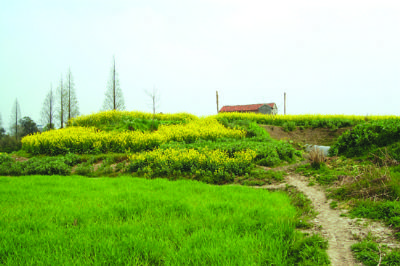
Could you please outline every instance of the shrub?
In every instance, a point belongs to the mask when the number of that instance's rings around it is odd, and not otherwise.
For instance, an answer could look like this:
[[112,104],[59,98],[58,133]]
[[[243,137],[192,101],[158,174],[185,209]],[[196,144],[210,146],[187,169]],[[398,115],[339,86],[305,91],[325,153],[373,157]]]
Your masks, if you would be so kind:
[[5,153],[0,153],[0,165],[4,163],[13,162],[15,161],[9,154]]
[[75,174],[79,175],[88,176],[93,174],[94,173],[94,169],[92,165],[89,163],[83,163],[79,165],[75,168]]
[[287,122],[283,123],[282,127],[285,132],[289,132],[295,130],[296,128],[296,123],[292,121]]
[[394,119],[392,120],[379,120],[357,125],[353,130],[344,132],[342,136],[340,136],[335,144],[331,147],[330,152],[331,155],[335,155],[339,154],[348,156],[350,157],[364,155],[366,154],[375,148],[379,147],[383,147],[400,141],[400,124],[398,119]]
[[80,156],[77,155],[72,153],[69,153],[64,156],[64,163],[69,166],[73,166],[81,162],[81,160]]
[[25,162],[20,163],[24,168],[24,174],[27,175],[66,175],[70,174],[70,167],[64,162],[63,158],[59,157],[47,157],[39,158],[35,157],[37,158],[32,158]]
[[16,140],[15,137],[8,135],[6,135],[1,138],[0,139],[0,152],[5,152],[9,153],[20,150],[22,146],[21,141],[22,140]]
[[27,161],[17,162],[10,157],[8,158],[1,154],[0,157],[0,175],[9,175],[13,176],[26,175],[68,175],[70,172],[70,168],[64,161],[63,157],[38,157],[32,158]]

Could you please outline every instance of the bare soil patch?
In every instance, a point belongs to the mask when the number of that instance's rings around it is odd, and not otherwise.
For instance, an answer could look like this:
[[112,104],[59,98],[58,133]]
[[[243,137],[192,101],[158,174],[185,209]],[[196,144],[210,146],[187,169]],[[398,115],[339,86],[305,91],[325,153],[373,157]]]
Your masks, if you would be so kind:
[[347,130],[351,129],[351,127],[341,128],[335,130],[324,128],[315,128],[297,129],[290,132],[285,132],[280,126],[263,125],[262,127],[269,133],[272,138],[280,140],[291,140],[296,143],[303,144],[307,144],[327,146],[331,146],[337,139],[340,136]]
[[24,162],[29,160],[29,158],[17,156],[16,155],[12,155],[12,157],[16,160],[14,161],[20,162]]

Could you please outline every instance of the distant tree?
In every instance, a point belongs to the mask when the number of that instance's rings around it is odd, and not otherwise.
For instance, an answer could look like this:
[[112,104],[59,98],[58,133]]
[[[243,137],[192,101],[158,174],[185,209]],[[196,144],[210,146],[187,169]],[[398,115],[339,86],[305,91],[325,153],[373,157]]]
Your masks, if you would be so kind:
[[151,101],[150,105],[152,106],[153,116],[155,115],[156,111],[160,104],[160,97],[159,92],[154,86],[153,89],[150,93],[150,91],[146,91],[146,93],[149,97],[151,100]]
[[55,107],[55,101],[53,93],[52,87],[50,87],[50,90],[46,96],[45,101],[44,99],[41,115],[41,119],[43,124],[46,125],[45,128],[45,129],[49,130],[50,129],[54,129],[54,116],[55,110],[54,105]]
[[57,96],[56,94],[57,100],[55,116],[55,117],[60,123],[60,128],[63,128],[65,122],[67,118],[67,94],[66,90],[64,86],[62,77],[61,76],[59,85],[57,88]]
[[66,78],[65,87],[67,95],[66,99],[67,103],[67,115],[68,113],[67,120],[69,121],[70,119],[75,117],[79,115],[79,109],[78,102],[75,91],[75,86],[70,67],[69,69]]
[[21,133],[21,137],[38,132],[39,132],[39,128],[38,130],[37,125],[29,116],[28,118],[27,116],[20,119],[20,124],[22,132]]
[[20,128],[19,121],[21,117],[20,105],[19,104],[17,99],[16,99],[12,108],[11,113],[11,124],[10,129],[11,133],[15,136],[15,140],[18,141],[19,136],[20,132]]
[[111,77],[108,83],[105,95],[105,97],[103,105],[103,110],[123,110],[125,109],[125,105],[122,91],[120,87],[118,76],[116,72],[115,60],[115,56],[113,59],[113,65],[111,71]]
[[3,127],[1,113],[0,115],[0,140],[5,134],[5,129]]
[[55,128],[54,124],[47,124],[43,129],[42,131],[44,132]]

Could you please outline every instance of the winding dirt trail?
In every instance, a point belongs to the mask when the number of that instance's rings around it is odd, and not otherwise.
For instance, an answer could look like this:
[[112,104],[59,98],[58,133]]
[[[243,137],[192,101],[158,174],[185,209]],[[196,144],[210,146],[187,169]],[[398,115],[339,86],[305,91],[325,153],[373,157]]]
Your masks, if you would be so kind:
[[[355,244],[357,240],[366,236],[370,233],[377,238],[377,242],[392,247],[400,247],[399,243],[393,236],[393,231],[379,223],[370,221],[363,219],[351,219],[341,215],[345,211],[330,208],[330,201],[327,200],[324,190],[319,185],[308,186],[308,181],[306,177],[292,173],[287,176],[285,180],[288,185],[294,186],[311,200],[314,208],[318,214],[315,219],[310,221],[314,226],[311,233],[318,232],[328,240],[329,246],[327,252],[330,258],[332,265],[336,266],[351,265],[363,265],[356,261],[351,251],[351,245]],[[286,184],[279,184],[260,187],[266,189],[272,189],[283,188]]]
[[353,256],[350,248],[352,244],[356,243],[353,236],[353,232],[355,229],[354,221],[346,217],[341,217],[337,210],[331,209],[328,202],[325,194],[322,190],[315,186],[308,186],[308,182],[300,176],[288,175],[287,180],[288,184],[295,186],[298,190],[302,192],[311,200],[315,210],[318,214],[312,222],[318,227],[320,227],[322,235],[328,240],[329,246],[327,252],[330,258],[332,265],[363,265],[361,264],[357,264]]

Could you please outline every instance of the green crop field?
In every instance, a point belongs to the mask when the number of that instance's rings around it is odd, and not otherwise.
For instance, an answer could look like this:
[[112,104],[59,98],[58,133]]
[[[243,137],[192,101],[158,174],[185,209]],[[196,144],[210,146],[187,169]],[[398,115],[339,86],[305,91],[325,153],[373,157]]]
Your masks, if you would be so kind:
[[78,176],[23,176],[21,177],[0,177],[0,264],[7,265],[153,265],[288,265],[304,260],[303,254],[296,252],[304,238],[295,229],[297,213],[288,196],[282,192],[271,192],[239,186],[214,186],[190,180],[172,181],[161,179],[142,179],[129,177],[109,178],[89,178]]

